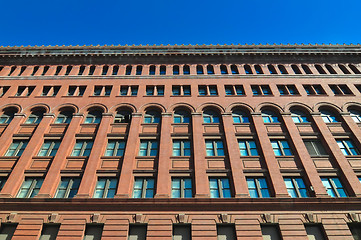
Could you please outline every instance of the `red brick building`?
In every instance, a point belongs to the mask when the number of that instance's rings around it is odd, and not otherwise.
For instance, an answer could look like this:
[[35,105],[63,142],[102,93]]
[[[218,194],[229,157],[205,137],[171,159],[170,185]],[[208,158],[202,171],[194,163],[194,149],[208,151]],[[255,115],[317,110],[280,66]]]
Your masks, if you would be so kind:
[[214,240],[219,239],[255,240],[268,239],[301,240],[313,239],[344,240],[361,239],[361,49],[360,45],[270,45],[204,46],[120,46],[0,47],[0,181],[1,185],[0,200],[0,239],[80,239]]

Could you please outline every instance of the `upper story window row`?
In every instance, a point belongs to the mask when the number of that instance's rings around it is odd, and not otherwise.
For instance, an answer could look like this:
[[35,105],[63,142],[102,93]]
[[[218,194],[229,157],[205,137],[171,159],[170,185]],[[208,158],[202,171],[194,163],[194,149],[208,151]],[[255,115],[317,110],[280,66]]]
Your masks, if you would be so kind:
[[0,66],[0,76],[105,76],[130,75],[134,76],[147,75],[145,76],[160,75],[238,75],[249,74],[253,75],[272,74],[278,74],[282,75],[287,74],[336,74],[361,74],[361,66],[358,64],[348,64],[343,64],[197,64],[165,65],[84,65],[30,66]]

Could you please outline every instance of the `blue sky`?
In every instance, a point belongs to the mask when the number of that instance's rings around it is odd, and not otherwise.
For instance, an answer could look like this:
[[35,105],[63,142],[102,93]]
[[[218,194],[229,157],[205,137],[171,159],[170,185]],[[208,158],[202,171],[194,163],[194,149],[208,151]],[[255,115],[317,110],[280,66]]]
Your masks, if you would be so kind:
[[316,0],[292,0],[286,1],[276,0],[272,1],[256,0],[252,1],[238,0],[206,1],[202,0],[191,1],[187,0],[181,1],[164,0],[144,1],[114,1],[75,0],[31,1],[27,0],[9,1],[1,0],[0,4],[1,8],[0,21],[0,45],[4,46],[37,45],[106,45],[172,44],[229,44],[304,43],[339,43],[361,43],[361,0],[326,1]]

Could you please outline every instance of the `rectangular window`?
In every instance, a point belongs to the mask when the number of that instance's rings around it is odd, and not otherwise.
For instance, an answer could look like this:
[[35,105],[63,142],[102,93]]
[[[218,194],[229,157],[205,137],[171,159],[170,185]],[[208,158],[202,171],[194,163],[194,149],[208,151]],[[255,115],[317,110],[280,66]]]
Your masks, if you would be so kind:
[[146,96],[164,96],[164,85],[158,86],[152,86],[148,85],[147,87],[146,85]]
[[246,178],[247,182],[248,188],[251,198],[269,198],[270,196],[267,183],[265,178]]
[[226,95],[245,95],[243,86],[241,85],[225,85],[225,91]]
[[22,185],[17,196],[17,198],[31,198],[35,197],[38,193],[41,187],[43,182],[43,178],[25,178],[25,180]]
[[352,155],[359,155],[359,151],[358,151],[351,140],[337,140],[337,143],[340,148],[342,152],[345,156]]
[[217,86],[215,85],[199,85],[198,88],[198,92],[200,96],[216,96],[218,95]]
[[191,224],[173,224],[173,240],[191,240]]
[[158,152],[158,142],[155,140],[141,140],[140,144],[139,155],[140,156],[157,156]]
[[284,179],[286,186],[288,192],[291,197],[294,198],[309,197],[307,189],[302,178],[298,177],[286,177]]
[[93,96],[110,96],[112,88],[112,86],[94,86],[94,89]]
[[120,89],[120,95],[123,96],[137,96],[138,90],[138,86],[121,86]]
[[133,191],[133,198],[153,198],[154,196],[154,179],[152,178],[135,178],[134,186]]
[[0,177],[0,191],[1,191],[7,179],[6,177]]
[[348,226],[351,232],[354,239],[355,240],[361,240],[361,223],[357,222],[352,222],[354,223],[348,223]]
[[0,86],[0,97],[4,96],[9,89],[11,87],[7,86]]
[[322,228],[322,224],[305,224],[305,229],[307,233],[308,239],[315,240],[326,240],[326,239],[323,227]]
[[279,240],[283,239],[281,237],[279,226],[278,224],[261,224],[261,228],[262,234],[264,240]]
[[98,179],[94,195],[94,198],[114,198],[116,191],[118,179],[116,178],[98,178]]
[[272,93],[270,87],[267,85],[251,85],[251,88],[254,96],[265,95],[272,95]]
[[282,94],[283,96],[288,95],[297,95],[299,94],[296,87],[294,86],[296,85],[277,85],[277,87],[281,96]]
[[71,156],[89,156],[93,145],[93,141],[89,140],[77,140],[73,150]]
[[8,240],[12,239],[12,238],[17,227],[17,224],[11,223],[1,223],[0,232],[0,239],[3,240]]
[[343,84],[338,85],[334,85],[330,84],[329,86],[331,90],[332,90],[335,95],[352,95],[352,93],[350,89],[349,89],[347,85]]
[[172,198],[192,198],[192,183],[191,178],[172,178]]
[[222,140],[207,140],[205,141],[206,145],[206,155],[209,156],[225,156],[224,151],[223,143]]
[[213,178],[209,178],[210,190],[210,194],[211,198],[231,198],[231,193],[230,186],[228,178],[215,178],[211,177]]
[[304,140],[305,145],[311,157],[312,156],[318,156],[327,155],[327,153],[324,148],[322,144],[319,140]]
[[16,94],[15,95],[15,96],[24,97],[30,96],[33,91],[35,88],[35,86],[19,86]]
[[129,224],[129,227],[128,240],[146,240],[147,230],[147,225],[145,224]]
[[86,224],[85,233],[83,240],[101,240],[102,236],[103,228],[103,224],[96,224],[92,223],[90,224]]
[[43,90],[41,96],[56,96],[60,89],[60,86],[43,86]]
[[175,96],[187,96],[191,95],[191,90],[190,85],[173,85],[172,88],[172,95]]
[[6,156],[21,156],[26,147],[28,143],[28,141],[26,140],[14,140],[12,144],[10,146],[5,155]]
[[55,198],[72,198],[77,194],[81,179],[79,178],[63,177],[58,187],[57,192],[55,196]]
[[41,235],[39,239],[40,240],[56,240],[57,235],[60,227],[60,224],[43,224]]
[[326,94],[324,90],[321,85],[317,84],[313,85],[303,85],[304,88],[308,96],[309,95],[322,95]]
[[238,140],[239,147],[241,155],[242,156],[259,156],[257,148],[255,141],[251,140]]
[[347,197],[347,194],[343,186],[338,177],[322,177],[321,179],[323,184],[326,189],[329,196],[334,197]]
[[55,156],[57,152],[60,145],[60,141],[58,140],[52,140],[54,141],[49,140],[45,140],[38,154],[38,156]]
[[123,140],[109,140],[107,146],[105,154],[105,156],[122,156],[124,155],[125,147],[125,141]]
[[188,140],[173,140],[173,156],[191,156],[191,150],[190,141]]
[[236,239],[235,225],[233,224],[217,224],[217,240],[225,240]]
[[69,86],[67,96],[83,96],[84,93],[86,89],[86,86]]
[[290,147],[287,141],[285,140],[271,140],[272,147],[276,156],[291,156],[292,154]]

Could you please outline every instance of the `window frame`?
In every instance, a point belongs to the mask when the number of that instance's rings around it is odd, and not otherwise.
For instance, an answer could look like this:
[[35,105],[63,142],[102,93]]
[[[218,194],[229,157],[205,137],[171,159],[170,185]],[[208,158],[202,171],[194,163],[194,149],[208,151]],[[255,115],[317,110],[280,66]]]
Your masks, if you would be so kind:
[[[118,178],[114,177],[98,177],[96,186],[94,191],[93,198],[114,198],[114,197],[116,194],[118,183]],[[105,182],[104,187],[99,186],[99,184],[101,180],[105,180]],[[99,190],[101,193],[101,197],[96,196],[96,195]],[[113,187],[110,186],[114,184],[115,182],[115,186]],[[112,191],[114,191],[114,195],[113,196]]]
[[[120,157],[124,156],[126,145],[126,141],[123,139],[108,139],[107,146],[105,151],[104,156],[107,156],[112,157],[110,156],[116,157],[114,156]],[[110,147],[110,143],[114,143],[114,148],[108,148]],[[113,152],[109,155],[108,156],[108,151],[112,151]]]
[[[74,146],[72,151],[71,156],[76,157],[89,157],[91,153],[94,142],[93,140],[89,140],[85,139],[86,140],[81,139],[77,139]],[[75,149],[76,145],[81,142],[82,144],[82,145],[80,149]],[[75,155],[74,156],[74,152],[75,150],[79,151],[79,154]],[[87,150],[89,151],[89,155],[84,155],[84,154]],[[88,146],[90,143],[91,147],[89,148]]]
[[[328,195],[331,197],[348,197],[348,194],[342,183],[338,177],[325,177],[321,176],[321,180],[326,190]],[[340,188],[337,187],[337,183],[335,183],[335,180],[337,180],[342,187]],[[338,189],[342,189],[342,190],[345,195],[343,196],[341,196],[340,191],[339,193]],[[330,186],[330,188],[326,187],[324,182],[325,182],[327,181]],[[332,194],[331,196],[329,193],[329,189]]]
[[[240,152],[241,157],[248,156],[260,156],[258,151],[258,147],[255,140],[251,139],[238,139],[238,144]],[[247,148],[241,148],[240,144],[243,143],[244,143],[246,147]],[[255,149],[257,153],[257,155],[254,155],[252,152],[253,149]],[[247,154],[245,155],[242,154],[242,150],[246,151]],[[251,147],[251,143],[252,143],[256,146],[253,148]]]
[[[308,189],[302,178],[303,177],[284,177],[284,181],[289,195],[291,198],[304,198],[310,197]],[[287,183],[286,180],[291,183],[292,187],[291,188],[287,187]],[[293,190],[296,195],[297,196],[293,197],[291,193],[289,192]],[[299,181],[301,181],[304,186],[305,187],[301,187],[299,184]],[[303,188],[306,195],[302,194],[302,192]]]
[[[60,140],[44,140],[44,141],[39,151],[37,156],[46,157],[54,157],[56,154],[60,146],[61,142]],[[48,144],[49,142],[50,144],[48,148],[44,148],[47,146],[44,144]],[[45,155],[41,155],[42,150],[43,151],[45,151]]]
[[[193,197],[192,180],[190,177],[172,177],[171,182],[171,198],[191,198]],[[174,183],[176,180],[179,181],[179,188],[174,186]],[[186,194],[190,189],[191,195],[192,196],[187,196],[187,194]],[[189,184],[190,184],[190,188],[186,186]],[[175,195],[179,196],[180,197],[175,197]],[[179,195],[178,193],[179,191]]]
[[[13,141],[7,150],[4,156],[9,157],[20,157],[26,148],[27,144],[28,144],[28,140],[13,140]],[[14,151],[10,156],[9,154],[9,150],[10,152],[12,145],[13,147],[14,143],[19,143],[14,150]]]
[[[285,139],[271,139],[271,143],[274,153],[276,157],[281,156],[293,156],[293,152],[291,147],[287,140]],[[277,144],[278,148],[277,148],[281,153],[281,155],[277,155],[275,151],[274,144]],[[285,151],[285,149],[289,149],[290,154],[287,154]],[[285,148],[283,145],[285,142],[288,146],[288,148]]]
[[[26,177],[24,180],[22,185],[19,190],[16,198],[32,198],[36,196],[40,190],[44,180],[44,178],[34,177]],[[29,188],[26,188],[24,185],[27,180],[31,181]],[[22,194],[23,189],[26,189],[26,193],[24,197],[20,197],[21,192]],[[38,186],[38,183],[40,183],[40,186]],[[33,193],[36,192],[35,194]]]
[[[344,156],[357,156],[361,154],[351,139],[336,139],[337,144],[342,152]],[[341,146],[342,144],[342,148]],[[351,144],[351,148],[350,146]]]
[[[190,140],[186,139],[173,139],[172,143],[172,156],[181,157],[189,157],[191,156],[192,148]],[[175,148],[175,143],[179,143],[180,148]],[[179,151],[179,155],[174,155],[175,151]],[[188,148],[184,145],[188,144],[189,146],[189,148]],[[189,155],[186,154],[187,150],[189,151]]]
[[[229,180],[227,177],[209,177],[209,184],[210,194],[210,198],[232,198],[232,194],[231,187]],[[213,181],[216,181],[217,185],[217,188],[213,188],[211,185],[212,180]],[[215,191],[217,191],[217,196],[212,195],[212,190]],[[224,186],[224,180],[228,185],[229,187]],[[229,196],[227,195],[228,193],[229,195]]]
[[[268,182],[267,184],[267,179],[264,177],[248,177],[246,178],[247,184],[247,188],[249,192],[251,198],[270,198],[271,196],[269,186]],[[254,189],[257,194],[257,196],[252,195],[250,190],[252,190]],[[250,184],[251,180],[255,187],[256,188],[251,187]],[[263,184],[264,186],[265,184],[266,188],[262,187]],[[267,194],[264,193],[267,192]],[[266,189],[267,191],[264,190]],[[252,191],[252,192],[253,193],[254,191]]]
[[[152,177],[135,177],[133,188],[133,191],[132,198],[150,198],[154,198],[155,190],[155,179]],[[135,196],[135,192],[136,190],[140,190],[141,195],[138,197]],[[141,182],[141,188],[136,188],[136,186],[137,182]],[[151,191],[150,192],[152,196],[150,197],[149,196],[147,197],[147,191]],[[154,186],[152,187],[148,187],[150,183]]]
[[[154,157],[158,156],[159,149],[159,145],[158,140],[152,139],[141,139],[140,142],[138,156],[141,157]],[[152,151],[156,151],[156,154],[154,155],[152,155]],[[142,150],[144,152],[145,150],[145,155],[141,154]],[[146,148],[142,147],[143,144],[146,144]],[[156,147],[153,146],[155,143]]]
[[[55,193],[55,198],[73,198],[77,193],[80,185],[81,179],[80,177],[62,177],[58,186],[56,194]],[[59,197],[59,191],[64,189],[65,191],[64,190],[64,195],[63,197]],[[64,188],[62,188],[62,186],[63,180],[67,180],[67,186]],[[73,190],[76,193],[72,196],[70,196],[70,194]]]
[[[222,139],[205,139],[206,153],[206,157],[225,157],[225,151],[224,144]],[[223,146],[220,148],[218,148],[218,144],[220,143]],[[220,155],[218,151],[224,152],[223,153],[223,155]],[[207,145],[211,144],[212,148],[209,148]],[[209,151],[212,151],[212,155],[209,155]]]

